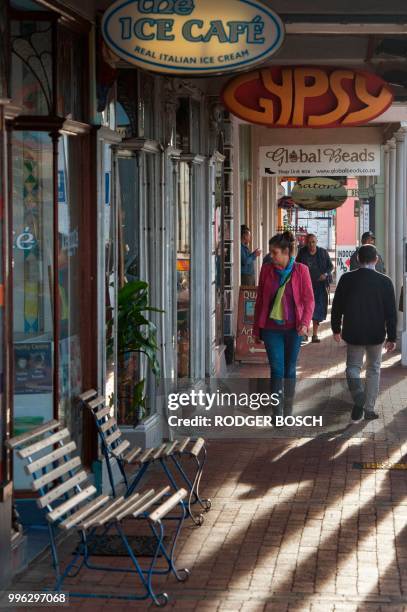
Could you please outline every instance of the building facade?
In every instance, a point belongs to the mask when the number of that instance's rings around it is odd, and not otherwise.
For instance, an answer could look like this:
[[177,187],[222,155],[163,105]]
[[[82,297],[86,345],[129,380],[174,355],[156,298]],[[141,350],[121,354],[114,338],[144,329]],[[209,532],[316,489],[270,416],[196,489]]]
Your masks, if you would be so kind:
[[[403,252],[406,233],[406,109],[402,93],[385,116],[363,128],[320,130],[267,129],[245,123],[229,114],[219,100],[226,78],[192,79],[157,75],[132,67],[111,54],[100,35],[100,15],[108,3],[47,0],[10,0],[1,4],[0,25],[0,388],[0,544],[2,555],[0,585],[6,584],[12,572],[22,566],[27,542],[20,525],[24,520],[24,504],[34,503],[20,462],[5,449],[5,439],[53,418],[62,419],[72,431],[86,465],[93,470],[98,486],[105,486],[97,439],[91,420],[81,410],[78,395],[94,387],[110,401],[127,436],[137,436],[143,444],[154,445],[167,435],[155,379],[145,360],[121,355],[118,344],[117,323],[120,291],[132,281],[148,282],[150,304],[158,310],[150,315],[157,328],[158,356],[163,384],[182,378],[222,377],[233,359],[240,285],[240,226],[245,223],[252,229],[253,245],[267,251],[268,240],[281,224],[277,205],[281,194],[280,179],[261,176],[258,147],[271,144],[374,143],[382,147],[381,175],[359,183],[366,200],[372,199],[369,217],[398,293],[406,276]],[[271,64],[326,63],[359,67],[365,64],[370,36],[382,28],[382,39],[407,35],[407,11],[401,1],[367,14],[359,2],[345,16],[340,2],[315,3],[316,21],[294,1],[274,2],[286,25],[287,41]],[[135,400],[133,381],[145,378],[147,399],[141,409]],[[403,342],[403,361],[407,363],[406,320],[400,319],[399,329]],[[383,73],[386,68],[372,54],[368,69]]]

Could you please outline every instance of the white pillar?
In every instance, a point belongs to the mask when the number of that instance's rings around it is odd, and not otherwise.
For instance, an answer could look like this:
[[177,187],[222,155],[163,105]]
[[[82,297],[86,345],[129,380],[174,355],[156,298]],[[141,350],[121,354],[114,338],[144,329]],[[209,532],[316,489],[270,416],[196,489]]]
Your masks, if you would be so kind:
[[384,261],[387,273],[389,274],[389,146],[387,143],[384,147],[384,168],[383,172],[384,178],[384,213],[385,217],[384,222],[384,245],[385,243],[384,252]]
[[[405,204],[406,200],[405,167],[405,161],[406,157],[405,150],[405,128],[401,128],[396,134],[396,201],[395,224],[395,284],[396,300],[398,301],[403,283],[404,265],[403,256]],[[398,331],[401,335],[403,328],[403,318],[399,312],[398,321]]]
[[389,142],[389,173],[388,177],[389,185],[389,212],[388,235],[388,273],[394,284],[395,283],[396,271],[395,240],[396,218],[396,143],[393,137]]
[[[403,208],[402,217],[404,221],[403,251],[402,255],[403,269],[403,328],[401,339],[401,362],[403,366],[407,366],[407,258],[406,254],[407,232],[407,130],[405,130],[404,137],[405,148],[404,151],[404,176],[405,196],[403,204]],[[396,295],[396,302],[400,297]]]

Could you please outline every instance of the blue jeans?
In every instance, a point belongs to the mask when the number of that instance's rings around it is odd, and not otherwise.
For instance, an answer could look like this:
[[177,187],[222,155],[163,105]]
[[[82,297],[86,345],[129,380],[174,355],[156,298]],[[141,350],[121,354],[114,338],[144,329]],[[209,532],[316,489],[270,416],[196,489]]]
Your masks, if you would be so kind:
[[301,338],[295,329],[283,330],[261,329],[261,337],[264,342],[270,366],[270,389],[271,393],[277,393],[279,397],[279,404],[274,409],[274,414],[279,415],[283,413],[287,416],[292,413],[295,390],[296,366],[301,345]]
[[296,379],[296,366],[301,344],[301,338],[295,329],[282,330],[266,329],[261,329],[261,337],[264,342],[270,366],[271,378],[284,379]]

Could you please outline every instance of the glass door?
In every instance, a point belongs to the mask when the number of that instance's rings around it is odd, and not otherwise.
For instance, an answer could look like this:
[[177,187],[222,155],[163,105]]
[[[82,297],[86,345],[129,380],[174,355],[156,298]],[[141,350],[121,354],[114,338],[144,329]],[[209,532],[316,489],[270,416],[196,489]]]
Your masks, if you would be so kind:
[[224,234],[224,220],[223,197],[223,163],[217,162],[215,165],[215,221],[214,225],[215,263],[215,319],[216,323],[215,338],[215,342],[217,346],[223,345],[224,339],[224,263],[225,257]]
[[88,282],[82,275],[81,268],[83,264],[79,247],[82,242],[82,227],[81,216],[83,209],[83,191],[82,186],[84,181],[81,150],[81,137],[69,137],[64,135],[59,138],[58,149],[58,283],[59,309],[59,418],[63,420],[69,428],[79,448],[82,448],[82,412],[77,400],[78,396],[82,391],[81,324],[86,315],[81,310],[81,293],[84,289],[83,282]]
[[[13,132],[11,152],[12,187],[13,261],[13,332],[14,354],[14,413],[13,434],[17,435],[52,418],[53,414],[53,353],[54,349],[53,324],[53,191],[54,187],[53,172],[53,144],[49,133],[34,131]],[[27,488],[30,482],[24,472],[22,462],[16,459],[14,463],[14,484],[16,489]]]
[[182,378],[190,376],[191,305],[191,179],[190,168],[187,162],[182,161],[179,163],[178,182],[177,215],[177,242],[176,261],[177,283],[177,355],[178,377]]

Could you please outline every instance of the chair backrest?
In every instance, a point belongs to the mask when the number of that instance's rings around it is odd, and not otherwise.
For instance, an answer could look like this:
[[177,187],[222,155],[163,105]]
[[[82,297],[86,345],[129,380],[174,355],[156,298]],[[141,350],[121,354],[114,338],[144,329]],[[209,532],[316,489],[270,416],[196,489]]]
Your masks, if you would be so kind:
[[102,444],[102,449],[107,459],[112,456],[120,462],[124,453],[130,445],[129,441],[123,439],[121,431],[114,416],[112,416],[113,408],[106,405],[106,401],[104,396],[98,395],[96,391],[92,389],[82,394],[80,398],[93,415],[95,422]]
[[88,475],[84,469],[80,458],[76,453],[76,444],[71,439],[69,430],[60,422],[56,420],[51,420],[41,426],[6,441],[6,445],[17,453],[20,458],[28,461],[25,470],[32,478],[32,490],[40,495],[37,500],[38,506],[46,511],[47,519],[52,522],[59,522],[67,515],[78,510],[81,505],[96,493],[96,488],[88,482]]

